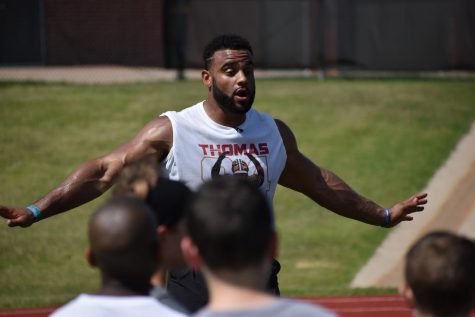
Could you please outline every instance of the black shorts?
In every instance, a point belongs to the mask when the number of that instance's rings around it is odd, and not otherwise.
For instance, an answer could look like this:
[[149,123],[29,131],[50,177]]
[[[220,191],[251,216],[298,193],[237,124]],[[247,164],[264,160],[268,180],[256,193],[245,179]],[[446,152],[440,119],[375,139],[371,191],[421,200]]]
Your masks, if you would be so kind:
[[[175,299],[192,313],[193,313],[208,304],[209,296],[205,280],[201,273],[188,268],[170,269],[167,285],[167,290]],[[280,296],[280,290],[279,290],[277,274],[279,273],[281,267],[279,262],[274,259],[272,263],[272,270],[266,287],[269,292],[277,296]]]

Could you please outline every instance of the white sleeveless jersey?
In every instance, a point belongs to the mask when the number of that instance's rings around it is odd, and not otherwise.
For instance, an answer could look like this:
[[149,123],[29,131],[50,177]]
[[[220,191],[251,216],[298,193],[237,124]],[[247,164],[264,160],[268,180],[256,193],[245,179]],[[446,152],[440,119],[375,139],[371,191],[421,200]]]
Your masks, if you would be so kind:
[[182,181],[194,191],[205,181],[220,175],[229,174],[241,177],[248,177],[265,194],[272,209],[273,197],[281,174],[284,168],[287,156],[283,142],[274,119],[270,115],[257,112],[254,108],[247,112],[245,122],[238,127],[232,128],[218,124],[210,119],[204,109],[202,102],[178,112],[170,111],[162,114],[170,119],[173,129],[173,145],[168,155],[162,163],[164,172],[170,179]]

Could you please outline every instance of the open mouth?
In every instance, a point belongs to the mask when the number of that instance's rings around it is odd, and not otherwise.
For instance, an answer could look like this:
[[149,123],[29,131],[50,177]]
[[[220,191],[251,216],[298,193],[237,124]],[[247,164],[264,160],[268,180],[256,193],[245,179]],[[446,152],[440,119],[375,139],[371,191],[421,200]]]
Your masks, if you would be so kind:
[[248,90],[244,88],[238,88],[234,93],[235,96],[238,101],[245,100],[248,98],[249,94],[248,95]]
[[242,88],[237,88],[239,89],[235,90],[235,95],[239,96],[240,97],[246,97],[248,93],[247,90],[248,89]]

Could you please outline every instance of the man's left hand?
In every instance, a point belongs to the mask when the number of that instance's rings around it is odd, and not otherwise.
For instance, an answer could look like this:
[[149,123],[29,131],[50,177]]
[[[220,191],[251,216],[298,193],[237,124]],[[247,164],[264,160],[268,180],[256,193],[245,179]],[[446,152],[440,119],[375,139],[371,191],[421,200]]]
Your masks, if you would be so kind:
[[412,213],[416,212],[420,212],[424,210],[424,206],[427,202],[427,193],[420,193],[413,196],[407,200],[402,202],[398,203],[391,208],[390,209],[390,219],[388,227],[392,227],[398,224],[403,221],[412,221],[413,219]]

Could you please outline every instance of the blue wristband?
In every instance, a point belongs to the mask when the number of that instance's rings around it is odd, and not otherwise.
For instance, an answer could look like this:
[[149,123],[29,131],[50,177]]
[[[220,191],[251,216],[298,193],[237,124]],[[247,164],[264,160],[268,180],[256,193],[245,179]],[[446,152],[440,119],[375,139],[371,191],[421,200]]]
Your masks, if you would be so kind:
[[39,220],[41,217],[41,210],[35,205],[33,204],[26,207],[26,208],[30,210],[33,214],[36,220]]
[[390,222],[390,218],[391,216],[389,208],[385,208],[385,212],[386,214],[385,218],[384,227],[388,227]]

